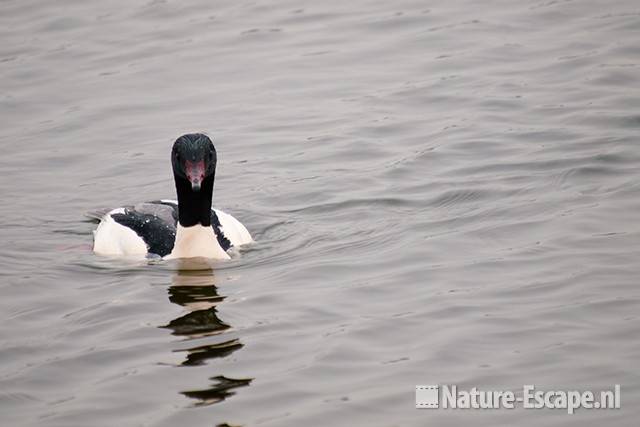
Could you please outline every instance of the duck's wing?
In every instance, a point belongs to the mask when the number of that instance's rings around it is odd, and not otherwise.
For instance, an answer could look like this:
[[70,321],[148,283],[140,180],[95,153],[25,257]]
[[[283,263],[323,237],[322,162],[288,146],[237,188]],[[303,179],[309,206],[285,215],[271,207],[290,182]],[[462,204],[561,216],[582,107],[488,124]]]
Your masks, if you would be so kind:
[[[177,218],[177,205],[160,201],[146,202],[113,210],[104,217],[101,224],[105,223],[103,231],[99,225],[96,233],[95,246],[102,246],[119,249],[111,251],[127,254],[129,243],[132,239],[128,237],[126,242],[122,239],[123,235],[132,235],[123,232],[118,226],[131,230],[143,241],[147,248],[147,253],[164,256],[172,252],[175,241]],[[135,250],[139,251],[140,244],[136,244]]]

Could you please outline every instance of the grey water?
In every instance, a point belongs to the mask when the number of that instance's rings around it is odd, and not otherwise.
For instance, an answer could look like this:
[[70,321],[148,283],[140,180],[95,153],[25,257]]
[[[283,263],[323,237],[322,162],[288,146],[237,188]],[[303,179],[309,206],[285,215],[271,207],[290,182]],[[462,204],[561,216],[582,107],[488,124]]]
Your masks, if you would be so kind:
[[[2,426],[352,426],[637,425],[640,400],[640,6],[637,1],[469,1],[111,1],[107,2],[4,0],[0,4],[0,414]],[[210,271],[180,272],[160,263],[140,264],[97,257],[90,251],[94,227],[86,212],[174,196],[168,150],[179,134],[205,131],[214,139],[219,157],[213,204],[239,218],[253,234],[257,243]],[[459,388],[516,391],[528,383],[545,390],[605,390],[621,384],[621,409],[564,411],[551,409],[475,410],[415,409],[416,384],[457,384]]]

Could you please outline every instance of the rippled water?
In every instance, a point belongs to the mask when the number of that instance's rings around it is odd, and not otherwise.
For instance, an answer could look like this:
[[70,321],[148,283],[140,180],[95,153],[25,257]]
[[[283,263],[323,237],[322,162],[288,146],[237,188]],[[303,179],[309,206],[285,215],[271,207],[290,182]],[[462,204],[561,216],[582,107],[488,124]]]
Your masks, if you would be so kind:
[[[640,398],[639,289],[640,211],[640,7],[636,1],[505,1],[211,2],[204,1],[8,2],[0,3],[0,140],[2,144],[0,228],[0,424],[28,426],[209,426],[225,423],[250,426],[589,425],[636,425]],[[203,130],[213,136],[220,157],[213,203],[244,221],[259,243],[213,272],[181,273],[161,265],[142,266],[99,258],[90,252],[93,224],[84,218],[86,211],[175,195],[169,165],[169,146],[179,134]],[[450,411],[414,409],[415,384],[439,384],[515,390],[532,383],[543,389],[603,389],[622,384],[622,410],[582,410],[572,416],[553,410]]]

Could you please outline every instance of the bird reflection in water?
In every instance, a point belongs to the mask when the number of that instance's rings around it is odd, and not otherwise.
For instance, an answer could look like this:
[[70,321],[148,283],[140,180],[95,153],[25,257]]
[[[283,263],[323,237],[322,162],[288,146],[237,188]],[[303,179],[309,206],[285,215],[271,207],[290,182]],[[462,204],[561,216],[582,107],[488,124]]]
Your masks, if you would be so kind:
[[[227,340],[218,338],[231,327],[218,317],[217,306],[225,297],[218,294],[215,284],[215,277],[212,270],[178,271],[169,290],[169,300],[187,309],[188,313],[171,321],[162,327],[171,330],[173,335],[185,337],[185,341],[197,340],[201,341],[213,341],[191,347],[178,349],[173,351],[186,353],[185,360],[179,365],[186,367],[204,365],[209,360],[228,356],[244,346],[237,338]],[[252,379],[239,379],[219,375],[208,378],[213,382],[208,389],[182,391],[181,394],[196,400],[195,406],[204,406],[220,402],[236,393],[232,389],[249,385]]]

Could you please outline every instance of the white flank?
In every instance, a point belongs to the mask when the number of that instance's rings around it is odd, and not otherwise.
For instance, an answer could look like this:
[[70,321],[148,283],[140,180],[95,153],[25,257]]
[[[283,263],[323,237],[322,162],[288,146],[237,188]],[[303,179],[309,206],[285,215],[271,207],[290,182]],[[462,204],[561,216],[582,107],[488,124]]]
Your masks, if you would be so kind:
[[113,210],[104,216],[94,233],[94,245],[93,249],[95,253],[103,255],[120,256],[129,256],[139,258],[144,258],[147,253],[147,246],[142,238],[136,234],[133,230],[116,222],[111,216],[111,214],[118,213],[124,213],[124,208],[119,208]]
[[250,234],[244,225],[238,221],[235,217],[220,210],[214,209],[220,222],[222,231],[226,238],[229,239],[233,246],[238,246],[254,242]]

